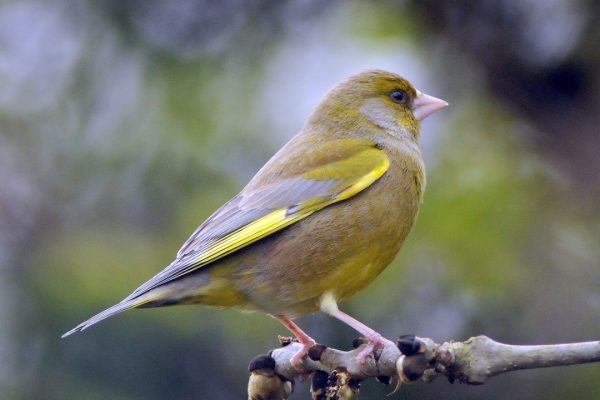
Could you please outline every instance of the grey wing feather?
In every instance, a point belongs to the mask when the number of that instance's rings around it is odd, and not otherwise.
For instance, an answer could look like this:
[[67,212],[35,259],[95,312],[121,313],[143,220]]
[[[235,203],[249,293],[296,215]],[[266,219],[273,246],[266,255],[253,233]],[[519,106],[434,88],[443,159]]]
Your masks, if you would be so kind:
[[284,181],[277,184],[264,187],[259,190],[246,193],[243,192],[236,196],[214,213],[191,235],[178,252],[177,258],[180,259],[193,252],[197,251],[208,243],[215,241],[276,209],[292,207],[310,198],[330,195],[330,189],[336,186],[339,182],[335,180],[326,180],[320,181],[297,178]]
[[336,195],[334,190],[341,182],[337,180],[312,180],[300,178],[294,178],[264,187],[258,190],[247,192],[243,191],[226,203],[209,217],[190,237],[179,250],[176,259],[167,267],[134,291],[127,299],[135,298],[159,286],[171,281],[200,267],[195,260],[197,255],[209,249],[218,240],[277,209],[286,208],[294,209],[295,206],[311,198],[328,197]]

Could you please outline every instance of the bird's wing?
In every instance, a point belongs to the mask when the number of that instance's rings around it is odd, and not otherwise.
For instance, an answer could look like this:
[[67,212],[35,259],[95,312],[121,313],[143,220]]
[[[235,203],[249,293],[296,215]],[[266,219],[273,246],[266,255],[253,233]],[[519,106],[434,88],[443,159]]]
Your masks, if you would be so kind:
[[[322,162],[303,173],[250,191],[245,190],[221,207],[198,228],[184,244],[178,253],[176,260],[162,271],[134,291],[127,299],[135,298],[159,286],[188,274],[282,229],[331,204],[350,198],[368,187],[385,173],[389,166],[389,158],[370,141],[357,139],[343,139],[315,149],[310,154],[310,159],[333,160],[329,162]],[[335,155],[326,154],[332,150],[336,150]]]

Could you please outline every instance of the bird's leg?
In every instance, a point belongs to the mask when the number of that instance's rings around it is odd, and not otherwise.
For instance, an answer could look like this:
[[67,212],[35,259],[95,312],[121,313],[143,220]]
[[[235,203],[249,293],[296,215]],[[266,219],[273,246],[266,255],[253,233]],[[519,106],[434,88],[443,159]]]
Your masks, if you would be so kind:
[[390,342],[390,341],[374,330],[356,319],[338,309],[338,310],[330,315],[340,320],[353,328],[361,334],[367,341],[366,345],[357,356],[358,363],[364,364],[374,349],[383,347],[385,343]]
[[284,326],[292,332],[303,346],[300,350],[293,355],[290,361],[292,366],[297,370],[301,370],[302,359],[306,356],[310,348],[316,345],[316,341],[307,334],[297,325],[293,321],[282,315],[274,315]]
[[357,361],[362,364],[364,364],[369,356],[375,348],[381,348],[387,343],[393,343],[371,328],[347,314],[339,310],[336,300],[331,293],[327,293],[321,296],[320,307],[322,311],[338,319],[358,331],[367,341],[366,345],[357,356]]

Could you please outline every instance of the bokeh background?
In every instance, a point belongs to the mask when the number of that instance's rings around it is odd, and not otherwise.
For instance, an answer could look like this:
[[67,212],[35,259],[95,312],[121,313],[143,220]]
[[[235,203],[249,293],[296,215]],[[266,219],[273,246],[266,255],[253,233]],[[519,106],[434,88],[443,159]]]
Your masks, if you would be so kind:
[[[600,340],[600,7],[592,0],[495,0],[441,2],[430,0],[331,1],[253,0],[161,0],[65,1],[0,1],[0,398],[5,399],[244,399],[248,361],[274,347],[284,328],[268,316],[190,306],[128,312],[63,341],[59,335],[92,314],[116,302],[171,261],[179,246],[201,221],[237,191],[274,152],[294,134],[327,89],[345,77],[366,68],[390,69],[404,75],[423,91],[448,100],[451,105],[423,123],[422,142],[428,170],[428,188],[418,222],[396,261],[368,288],[342,307],[389,337],[410,333],[442,340],[461,340],[480,333],[515,345]],[[480,388],[439,382],[402,388],[399,399],[600,399],[599,365],[517,372],[496,378]],[[321,343],[348,348],[355,332],[333,319],[318,314],[299,321]],[[363,385],[361,399],[383,398],[391,389],[370,380]],[[308,398],[307,383],[299,383],[294,399]]]

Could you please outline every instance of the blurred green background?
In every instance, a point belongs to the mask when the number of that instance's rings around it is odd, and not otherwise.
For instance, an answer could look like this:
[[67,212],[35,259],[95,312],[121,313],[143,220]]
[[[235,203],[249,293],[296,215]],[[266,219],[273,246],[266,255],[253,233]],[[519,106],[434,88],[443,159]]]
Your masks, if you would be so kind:
[[[242,187],[254,172],[295,133],[329,86],[365,68],[389,69],[405,76],[424,92],[449,100],[450,106],[423,123],[422,141],[428,172],[428,186],[419,220],[397,260],[371,286],[341,307],[389,337],[410,333],[442,340],[461,340],[480,333],[515,345],[600,340],[600,55],[600,9],[594,1],[574,0],[395,1],[187,0],[37,1],[0,1],[0,321],[0,398],[5,399],[244,399],[249,359],[277,345],[276,335],[288,332],[269,316],[188,306],[128,312],[63,341],[59,335],[94,313],[116,302],[171,261],[179,247],[200,222]],[[403,387],[398,399],[600,399],[599,365],[508,373],[479,388],[437,383]],[[348,348],[355,332],[331,318],[316,314],[298,321],[321,343]],[[392,390],[373,381],[364,383],[360,399],[381,398]],[[300,383],[293,398],[308,398],[307,383]]]

